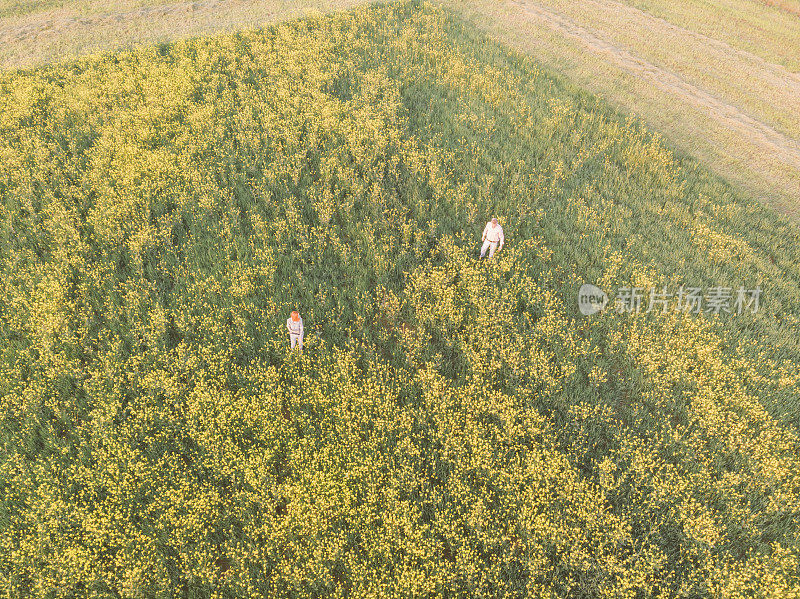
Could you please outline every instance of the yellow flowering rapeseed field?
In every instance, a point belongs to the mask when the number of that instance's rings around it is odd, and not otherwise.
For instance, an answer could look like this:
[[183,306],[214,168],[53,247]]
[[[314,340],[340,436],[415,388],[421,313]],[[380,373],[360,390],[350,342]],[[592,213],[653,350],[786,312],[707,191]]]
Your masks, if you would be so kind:
[[[395,2],[248,31],[0,74],[0,596],[64,598],[283,597],[800,598],[800,339],[800,237],[796,226],[747,201],[641,127],[523,57],[485,38],[443,9],[421,2]],[[764,289],[760,311],[737,314],[578,312],[577,290],[586,281],[604,288],[725,285]],[[505,229],[506,245],[491,261],[477,261],[482,226],[495,214]],[[305,318],[306,349],[290,353],[285,321],[294,308]]]

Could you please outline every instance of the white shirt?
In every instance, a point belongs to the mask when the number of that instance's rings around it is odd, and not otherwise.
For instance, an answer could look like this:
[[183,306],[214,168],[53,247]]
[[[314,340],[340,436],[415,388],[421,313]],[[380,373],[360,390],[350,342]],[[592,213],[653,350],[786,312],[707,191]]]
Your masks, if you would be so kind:
[[298,321],[294,322],[290,316],[287,320],[287,327],[290,333],[296,335],[303,335],[303,321],[301,316]]
[[483,235],[487,241],[494,243],[499,242],[502,246],[504,243],[504,235],[502,227],[498,224],[494,227],[492,227],[492,223],[490,220],[487,224],[484,230]]

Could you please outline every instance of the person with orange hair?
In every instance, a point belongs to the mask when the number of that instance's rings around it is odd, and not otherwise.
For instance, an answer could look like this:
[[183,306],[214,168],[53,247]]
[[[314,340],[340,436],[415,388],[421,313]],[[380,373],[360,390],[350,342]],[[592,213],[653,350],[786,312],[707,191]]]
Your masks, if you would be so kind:
[[296,311],[292,311],[290,316],[287,320],[287,326],[290,336],[290,348],[293,350],[296,344],[302,352],[303,346],[303,338],[304,332],[303,321],[298,312]]

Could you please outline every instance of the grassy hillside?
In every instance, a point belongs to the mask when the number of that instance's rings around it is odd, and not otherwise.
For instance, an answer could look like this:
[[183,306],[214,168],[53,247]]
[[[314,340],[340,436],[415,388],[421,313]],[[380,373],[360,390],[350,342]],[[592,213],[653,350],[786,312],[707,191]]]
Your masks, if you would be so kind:
[[796,23],[800,15],[800,3],[796,0],[709,0],[705,2],[669,2],[665,0],[622,0],[624,3],[646,11],[677,25],[725,42],[735,47],[755,54],[772,63],[782,65],[794,73],[800,72],[800,58],[796,50],[800,43],[800,33]]
[[797,220],[800,191],[800,105],[800,77],[797,70],[800,42],[797,15],[756,0],[712,0],[701,2],[669,2],[665,0],[587,0],[579,3],[560,0],[439,0],[505,44],[532,54],[540,63],[564,75],[580,87],[601,96],[625,112],[640,118],[677,148],[701,161],[705,166],[752,197]]
[[[663,134],[673,146],[691,155],[750,196],[797,220],[800,194],[800,76],[798,72],[800,36],[796,0],[707,0],[703,2],[670,2],[666,0],[587,0],[579,3],[560,0],[436,0],[482,28],[503,43],[532,54],[541,63],[561,73],[586,90],[598,94]],[[256,27],[293,18],[366,4],[368,0],[178,0],[50,0],[44,1],[0,0],[0,68],[30,67],[98,51],[125,49],[198,35]]]
[[0,0],[0,18],[15,17],[66,9],[76,14],[84,15],[99,14],[112,11],[129,10],[159,4],[163,4],[163,0],[107,0],[103,2],[96,0]]
[[367,0],[29,0],[0,0],[0,67],[5,69],[31,67],[103,51],[129,49],[145,44],[150,45],[193,36],[259,27],[312,14],[324,13],[364,4]]
[[[0,349],[0,547],[0,588],[9,597],[482,596],[596,597],[792,597],[800,593],[799,309],[800,237],[796,226],[741,198],[690,160],[672,154],[656,137],[432,5],[403,2],[295,22],[248,33],[193,40],[0,76]],[[612,290],[624,286],[762,286],[761,311],[739,315],[577,313],[577,289],[585,281]],[[482,225],[499,214],[509,242],[492,263],[476,261]],[[296,307],[310,332],[304,355],[289,354],[284,321]]]

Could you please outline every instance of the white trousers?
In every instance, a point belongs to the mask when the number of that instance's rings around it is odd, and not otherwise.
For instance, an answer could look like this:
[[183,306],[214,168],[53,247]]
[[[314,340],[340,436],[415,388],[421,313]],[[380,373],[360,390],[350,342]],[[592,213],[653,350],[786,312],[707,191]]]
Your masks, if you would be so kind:
[[303,334],[296,334],[290,333],[290,339],[291,349],[295,349],[295,345],[298,345],[300,350],[304,349],[303,348]]
[[489,257],[492,258],[498,245],[498,242],[490,242],[489,240],[485,240],[482,246],[480,255],[482,259],[485,255],[488,248],[489,250]]

